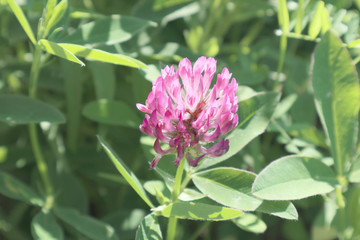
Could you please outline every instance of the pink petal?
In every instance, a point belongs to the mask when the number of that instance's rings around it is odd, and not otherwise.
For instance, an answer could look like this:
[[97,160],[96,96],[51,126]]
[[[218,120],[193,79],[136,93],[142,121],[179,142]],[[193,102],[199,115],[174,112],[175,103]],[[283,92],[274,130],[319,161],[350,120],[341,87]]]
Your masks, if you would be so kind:
[[181,160],[183,159],[185,151],[185,149],[179,142],[177,149],[177,156],[174,163],[176,167],[179,165]]
[[162,156],[163,155],[157,154],[156,154],[150,165],[150,170],[152,170],[158,163]]
[[155,134],[157,138],[158,139],[159,139],[163,142],[168,143],[170,141],[170,137],[166,136],[162,133],[162,130],[158,124],[155,128]]
[[149,108],[144,105],[139,103],[137,103],[136,106],[139,110],[145,113],[151,113],[151,110],[147,109]]
[[196,167],[200,159],[201,159],[206,155],[204,154],[200,156],[195,159],[192,158],[191,154],[187,153],[186,156],[186,157],[188,161],[190,166],[195,167]]
[[201,140],[208,142],[211,142],[216,141],[220,138],[221,134],[220,125],[217,126],[217,127],[212,133],[208,134],[204,134],[201,138]]
[[154,149],[156,152],[157,153],[163,155],[169,154],[169,153],[173,152],[173,149],[170,148],[166,150],[163,150],[161,147],[159,139],[157,138],[154,144]]
[[209,157],[218,157],[224,154],[228,151],[229,145],[229,140],[222,139],[222,140],[213,146],[208,149],[204,148],[201,149],[206,153],[206,155]]

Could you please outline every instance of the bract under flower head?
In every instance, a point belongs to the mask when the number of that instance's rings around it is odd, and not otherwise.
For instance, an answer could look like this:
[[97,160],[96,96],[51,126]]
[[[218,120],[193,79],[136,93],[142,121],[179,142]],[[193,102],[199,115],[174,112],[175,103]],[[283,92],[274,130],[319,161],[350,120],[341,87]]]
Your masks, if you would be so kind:
[[[204,157],[217,157],[226,153],[229,147],[229,141],[224,139],[220,140],[222,136],[236,127],[238,123],[238,117],[237,113],[238,105],[238,100],[235,95],[238,85],[234,77],[231,79],[232,74],[225,67],[217,77],[217,81],[211,90],[210,86],[214,75],[216,71],[216,60],[213,58],[200,57],[193,66],[187,57],[181,60],[176,71],[173,66],[162,69],[161,74],[153,84],[152,90],[148,96],[145,105],[137,104],[137,108],[142,112],[146,113],[145,118],[139,128],[144,133],[156,138],[154,146],[156,155],[151,164],[150,168],[154,168],[163,155],[174,153],[176,154],[175,165],[178,166],[181,160],[185,156],[191,166],[196,166],[199,160]],[[169,147],[165,150],[161,148],[160,142],[167,143]],[[219,141],[210,148],[204,147],[207,143]]]

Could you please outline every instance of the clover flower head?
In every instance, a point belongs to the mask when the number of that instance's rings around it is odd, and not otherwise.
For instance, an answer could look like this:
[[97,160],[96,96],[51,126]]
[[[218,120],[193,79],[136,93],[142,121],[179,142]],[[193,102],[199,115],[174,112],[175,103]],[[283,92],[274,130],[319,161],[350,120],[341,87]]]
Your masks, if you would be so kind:
[[[146,113],[145,118],[139,128],[143,133],[156,138],[154,145],[156,153],[155,157],[151,163],[151,169],[157,165],[162,156],[172,153],[176,153],[175,166],[178,166],[180,162],[185,156],[191,166],[196,166],[201,158],[206,157],[217,157],[227,153],[229,146],[229,140],[224,139],[220,140],[222,136],[235,128],[238,124],[238,117],[237,113],[238,105],[238,100],[235,94],[237,90],[238,85],[234,77],[231,79],[232,74],[225,67],[217,77],[217,81],[211,90],[210,86],[214,75],[216,71],[216,60],[213,58],[199,57],[193,66],[187,57],[181,60],[176,71],[173,66],[167,66],[161,70],[161,74],[153,84],[152,89],[146,101],[145,105],[141,104],[137,104],[137,108],[142,112]],[[165,143],[169,146],[166,150],[161,147],[160,142]],[[219,141],[209,148],[204,147],[209,143]]]

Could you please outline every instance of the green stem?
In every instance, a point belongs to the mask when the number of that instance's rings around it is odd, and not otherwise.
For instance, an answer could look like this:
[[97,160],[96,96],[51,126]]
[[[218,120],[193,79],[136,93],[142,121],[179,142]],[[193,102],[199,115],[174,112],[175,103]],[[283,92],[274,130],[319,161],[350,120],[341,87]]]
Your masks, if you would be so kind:
[[337,205],[339,213],[340,221],[340,227],[341,231],[340,235],[340,239],[345,239],[344,232],[345,234],[346,226],[346,219],[345,208],[345,204],[344,197],[342,193],[341,187],[336,187]]
[[285,58],[287,46],[287,36],[284,34],[283,33],[280,39],[280,54],[277,71],[277,75],[273,88],[274,91],[278,90],[278,87],[280,83],[280,77],[283,70],[283,69]]
[[[176,173],[174,187],[172,193],[171,200],[173,203],[176,202],[181,191],[181,185],[183,173],[184,165],[185,161],[186,160],[182,159]],[[174,240],[175,238],[177,222],[177,218],[175,217],[170,217],[169,220],[167,232],[167,240]]]
[[[37,131],[35,123],[29,123],[29,131],[30,139],[38,170],[41,178],[43,182],[47,197],[49,197],[48,200],[51,200],[53,193],[52,185],[51,184],[47,166],[41,150]],[[32,64],[30,73],[29,92],[29,97],[34,99],[36,98],[36,94],[38,78],[40,70],[41,56],[41,51],[39,47],[35,45],[35,50]]]

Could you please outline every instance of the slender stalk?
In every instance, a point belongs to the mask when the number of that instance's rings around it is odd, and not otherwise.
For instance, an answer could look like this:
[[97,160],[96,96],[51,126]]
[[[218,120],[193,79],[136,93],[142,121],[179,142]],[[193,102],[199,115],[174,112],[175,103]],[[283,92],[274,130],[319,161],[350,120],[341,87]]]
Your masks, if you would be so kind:
[[[181,185],[183,173],[184,165],[185,161],[186,160],[182,159],[176,173],[174,187],[172,193],[171,200],[172,202],[176,202],[181,191]],[[177,218],[175,217],[170,217],[169,220],[167,232],[167,240],[174,240],[175,238],[177,222]]]
[[[36,123],[29,123],[29,134],[33,152],[34,154],[38,170],[44,186],[46,193],[50,200],[53,195],[53,191],[48,171],[47,165],[42,153],[37,132]],[[31,68],[30,74],[29,93],[29,97],[36,99],[36,94],[38,78],[40,69],[41,51],[39,47],[35,45],[35,49],[33,61]]]
[[346,221],[345,204],[345,200],[342,192],[342,188],[343,187],[339,186],[335,188],[336,193],[337,205],[339,213],[340,221],[340,226],[341,232],[339,237],[341,238],[339,239],[347,239],[345,233],[347,224]]

